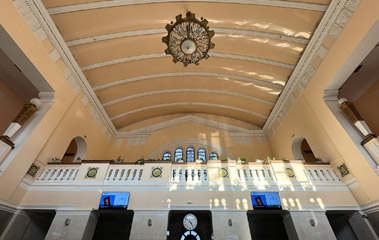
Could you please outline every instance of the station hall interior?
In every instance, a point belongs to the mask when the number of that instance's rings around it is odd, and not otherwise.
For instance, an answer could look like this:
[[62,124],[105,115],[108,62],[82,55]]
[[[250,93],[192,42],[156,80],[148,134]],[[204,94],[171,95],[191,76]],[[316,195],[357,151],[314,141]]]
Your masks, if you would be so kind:
[[379,0],[374,0],[134,0],[0,0],[0,240],[84,240],[119,239],[142,240],[287,240],[379,240]]

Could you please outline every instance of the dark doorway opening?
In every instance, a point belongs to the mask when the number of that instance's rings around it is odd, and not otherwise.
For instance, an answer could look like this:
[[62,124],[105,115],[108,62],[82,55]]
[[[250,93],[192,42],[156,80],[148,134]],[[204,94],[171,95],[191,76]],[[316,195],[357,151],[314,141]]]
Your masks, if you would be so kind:
[[134,211],[130,210],[99,210],[98,213],[99,215],[95,231],[93,236],[93,240],[106,240],[110,239],[115,240],[128,240],[130,235],[132,223],[133,221]]
[[349,221],[349,217],[351,216],[353,212],[345,212],[333,211],[331,212],[327,212],[327,217],[335,235],[337,239],[338,240],[358,240],[358,239]]
[[189,211],[173,210],[169,212],[168,226],[169,236],[166,238],[169,240],[177,240],[182,238],[182,237],[188,230],[184,227],[183,222],[184,217],[188,214],[191,213],[196,216],[198,222],[196,228],[192,230],[191,234],[187,235],[184,239],[187,240],[196,239],[196,236],[199,236],[201,240],[211,240],[213,231],[212,222],[212,216],[211,211]]
[[22,240],[27,240],[31,239],[36,240],[44,240],[47,234],[53,220],[55,216],[55,211],[46,211],[43,210],[39,211],[25,211],[28,215],[30,220],[25,230],[21,239]]
[[287,233],[283,221],[283,215],[287,211],[265,210],[256,210],[254,211],[248,211],[247,214],[249,225],[251,236],[252,239],[267,240],[288,240]]

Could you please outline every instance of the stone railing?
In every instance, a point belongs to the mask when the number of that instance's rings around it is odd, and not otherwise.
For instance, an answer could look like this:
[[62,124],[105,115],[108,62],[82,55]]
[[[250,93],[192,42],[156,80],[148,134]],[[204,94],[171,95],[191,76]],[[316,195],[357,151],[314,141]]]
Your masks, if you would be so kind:
[[36,182],[39,183],[56,183],[63,182],[61,183],[73,182],[75,179],[79,170],[80,166],[76,165],[77,166],[62,166],[46,167],[38,178]]
[[206,164],[194,163],[173,163],[165,161],[151,161],[143,165],[127,164],[115,164],[108,161],[87,161],[74,165],[59,164],[49,165],[43,170],[33,185],[56,185],[57,183],[75,185],[84,185],[88,184],[107,185],[155,185],[166,186],[170,185],[217,186],[249,186],[268,185],[272,186],[285,185],[343,185],[334,172],[330,165],[322,164],[305,165],[299,161],[273,161],[269,164],[261,163],[238,163],[235,161],[211,161]]

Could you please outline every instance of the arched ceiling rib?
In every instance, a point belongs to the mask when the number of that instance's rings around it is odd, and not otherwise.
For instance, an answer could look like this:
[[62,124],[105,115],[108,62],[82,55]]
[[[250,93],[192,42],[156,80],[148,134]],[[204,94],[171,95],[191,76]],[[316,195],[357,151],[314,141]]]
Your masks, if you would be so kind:
[[[43,2],[96,95],[116,128],[125,130],[131,124],[151,124],[152,120],[161,116],[191,115],[202,114],[216,116],[262,127],[301,56],[331,0],[300,0],[296,1],[258,0],[197,0],[185,1],[163,0],[112,0],[108,1],[86,0],[43,0]],[[210,59],[200,61],[200,66],[190,66],[186,68],[181,64],[172,64],[172,57],[164,54],[165,44],[161,43],[162,36],[166,35],[165,26],[179,14],[185,14],[187,10],[194,12],[198,18],[202,16],[208,20],[210,29],[215,30],[215,36],[212,40],[217,46],[209,52]]]

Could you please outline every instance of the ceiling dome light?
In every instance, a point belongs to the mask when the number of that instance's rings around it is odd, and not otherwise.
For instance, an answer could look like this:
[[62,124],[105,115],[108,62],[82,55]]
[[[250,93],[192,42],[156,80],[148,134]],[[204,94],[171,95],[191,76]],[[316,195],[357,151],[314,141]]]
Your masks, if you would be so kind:
[[168,35],[162,38],[162,42],[166,43],[168,47],[164,52],[168,55],[173,55],[173,62],[182,62],[186,66],[191,63],[198,65],[201,59],[209,57],[208,53],[209,49],[213,49],[215,45],[211,42],[211,38],[215,35],[214,31],[209,30],[208,23],[206,19],[201,18],[201,21],[195,18],[195,14],[188,11],[184,19],[181,14],[176,17],[176,23],[167,24],[166,28],[168,32]]

